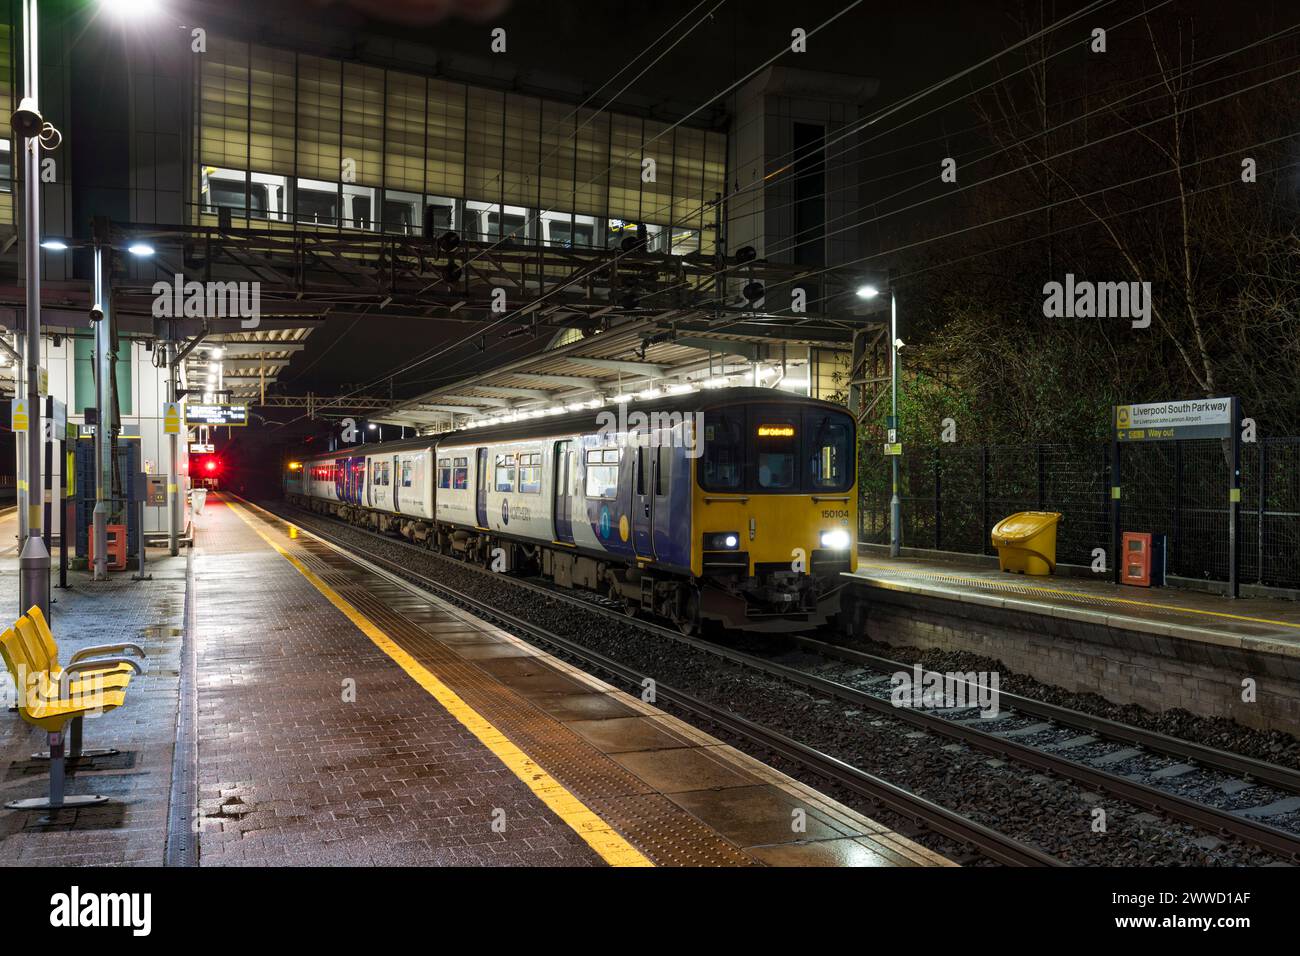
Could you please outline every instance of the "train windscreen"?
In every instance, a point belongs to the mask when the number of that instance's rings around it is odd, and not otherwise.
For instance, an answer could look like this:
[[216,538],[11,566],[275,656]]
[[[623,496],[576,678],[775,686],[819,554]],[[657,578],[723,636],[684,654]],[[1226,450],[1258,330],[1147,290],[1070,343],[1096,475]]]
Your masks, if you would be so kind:
[[850,415],[835,410],[774,405],[756,405],[712,410],[705,413],[703,454],[698,471],[700,486],[709,491],[757,493],[819,493],[848,491],[854,483],[854,426]]

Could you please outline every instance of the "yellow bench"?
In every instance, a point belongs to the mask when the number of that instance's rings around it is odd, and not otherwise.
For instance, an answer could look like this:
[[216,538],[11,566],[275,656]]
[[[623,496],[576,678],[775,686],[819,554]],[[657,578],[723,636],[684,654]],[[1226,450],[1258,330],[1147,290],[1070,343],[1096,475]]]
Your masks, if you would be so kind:
[[[17,688],[19,715],[27,722],[47,732],[50,750],[34,757],[50,759],[50,797],[7,802],[7,809],[50,810],[104,803],[108,798],[99,795],[65,796],[65,759],[114,754],[112,749],[88,751],[81,748],[83,720],[88,715],[101,714],[122,705],[132,675],[142,672],[138,663],[123,654],[131,653],[145,656],[139,645],[124,643],[86,648],[74,654],[65,667],[58,663],[58,646],[41,611],[35,606],[0,635],[0,652]],[[68,751],[65,755],[64,730],[68,730]]]

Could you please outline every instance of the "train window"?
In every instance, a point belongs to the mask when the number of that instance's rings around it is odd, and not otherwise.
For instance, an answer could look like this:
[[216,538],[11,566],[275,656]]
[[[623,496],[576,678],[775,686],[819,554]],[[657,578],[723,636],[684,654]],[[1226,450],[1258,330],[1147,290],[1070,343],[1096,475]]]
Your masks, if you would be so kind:
[[458,457],[454,459],[453,478],[453,485],[455,489],[464,489],[467,487],[468,465],[468,459],[465,457]]
[[808,468],[806,482],[810,491],[846,491],[853,485],[853,430],[851,422],[846,415],[809,410],[805,415],[805,456]]
[[519,493],[540,494],[541,486],[541,453],[531,453],[519,455]]
[[414,461],[410,459],[401,461],[401,487],[411,487],[414,470]]
[[452,471],[451,466],[451,459],[447,458],[437,460],[438,470],[438,488],[450,488]]
[[586,452],[586,469],[585,492],[587,498],[601,498],[612,499],[616,497],[619,471],[619,448],[591,449]]
[[511,492],[514,487],[516,466],[515,457],[512,453],[511,455],[497,455],[495,459],[495,487],[498,492]]
[[666,440],[657,448],[657,465],[654,476],[655,496],[660,497],[666,497],[669,492],[672,458],[672,443]]
[[645,446],[638,444],[637,447],[635,479],[635,494],[643,497],[646,493],[646,486],[645,473],[648,463]]
[[744,467],[745,436],[744,425],[744,413],[742,409],[725,409],[706,412],[704,428],[704,450],[700,472],[702,486],[708,490],[732,490],[741,488]]

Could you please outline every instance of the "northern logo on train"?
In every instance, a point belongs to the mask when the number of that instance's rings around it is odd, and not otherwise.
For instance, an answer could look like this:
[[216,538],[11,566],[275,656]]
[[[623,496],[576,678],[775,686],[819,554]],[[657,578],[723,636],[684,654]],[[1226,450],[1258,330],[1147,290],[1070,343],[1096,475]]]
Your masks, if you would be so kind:
[[599,521],[599,531],[601,538],[608,538],[611,530],[611,518],[610,513],[607,507],[602,506]]
[[508,524],[509,520],[509,508],[508,499],[503,501],[502,508],[502,524]]

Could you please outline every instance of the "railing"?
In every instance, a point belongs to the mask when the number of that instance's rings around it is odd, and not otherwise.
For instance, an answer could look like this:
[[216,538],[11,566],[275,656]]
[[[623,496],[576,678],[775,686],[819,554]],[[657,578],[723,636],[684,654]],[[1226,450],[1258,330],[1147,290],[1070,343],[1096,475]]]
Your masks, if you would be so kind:
[[[1110,554],[1110,443],[1087,444],[959,445],[909,446],[901,467],[902,543],[907,547],[992,555],[990,532],[996,521],[1018,510],[1048,510],[1064,514],[1058,534],[1058,559],[1064,563],[1091,565],[1097,548]],[[1121,530],[1166,534],[1169,573],[1183,577],[1211,580],[1228,580],[1229,462],[1222,443],[1214,439],[1124,445]],[[1239,580],[1277,587],[1300,588],[1300,438],[1271,438],[1243,445],[1239,549]],[[889,462],[865,448],[860,470],[860,540],[885,543],[889,538]]]

